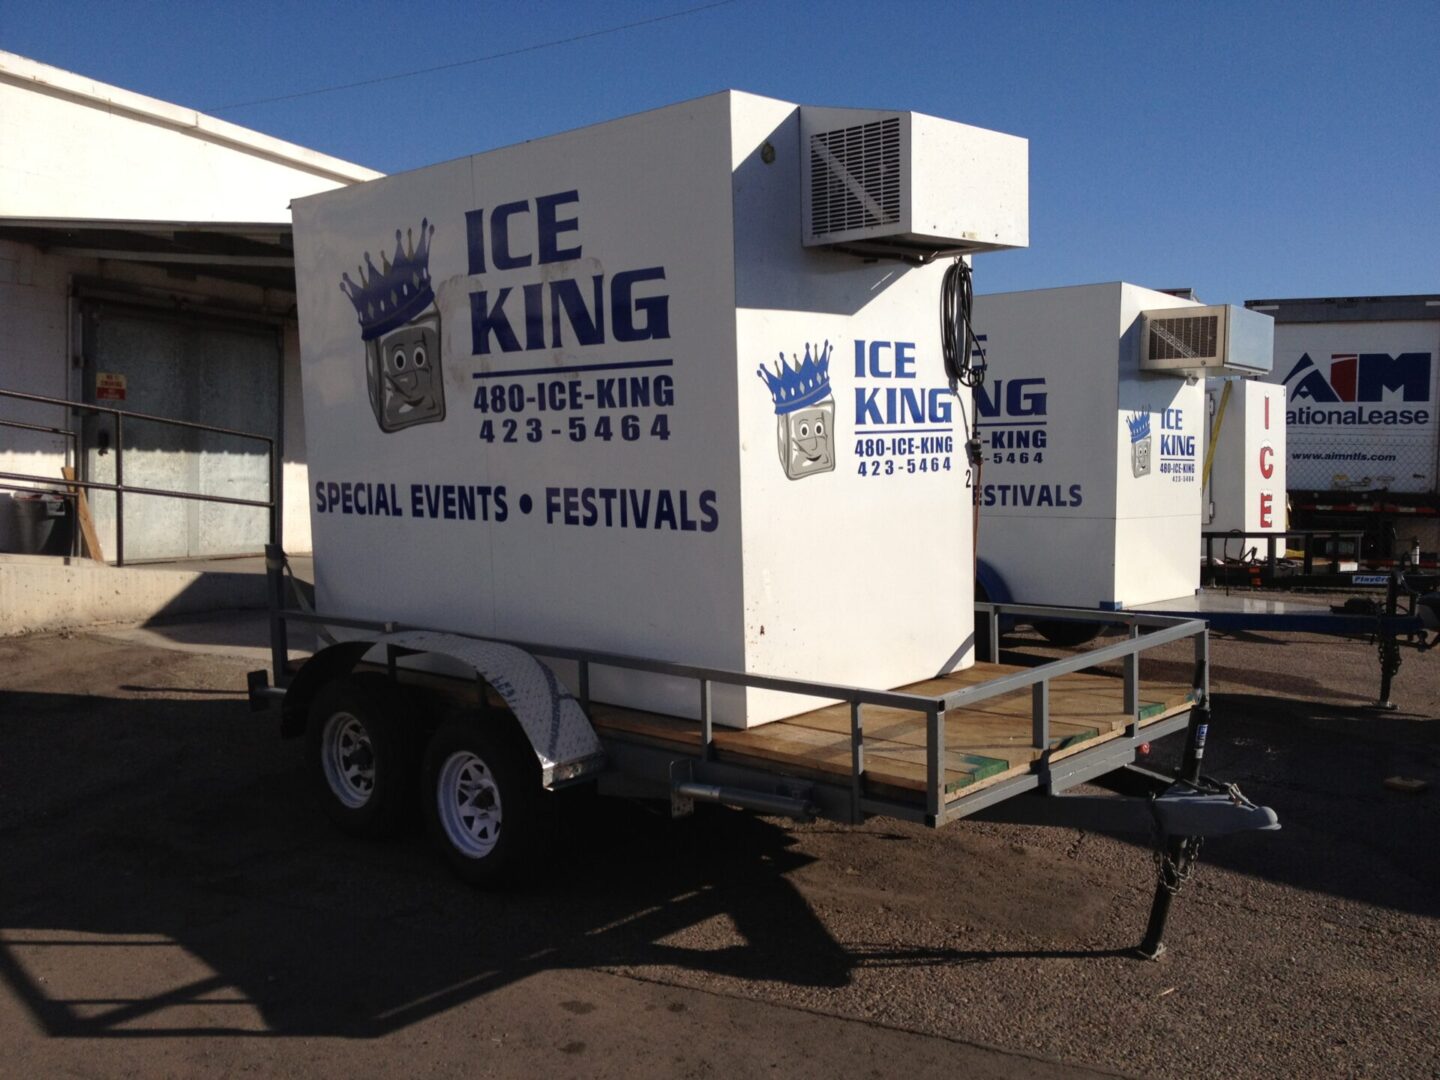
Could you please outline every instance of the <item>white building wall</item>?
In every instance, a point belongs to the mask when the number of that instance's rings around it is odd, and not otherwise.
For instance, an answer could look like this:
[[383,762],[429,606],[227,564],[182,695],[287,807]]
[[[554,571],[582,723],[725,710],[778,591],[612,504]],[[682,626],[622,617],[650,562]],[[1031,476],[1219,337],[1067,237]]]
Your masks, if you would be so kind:
[[[111,221],[288,223],[291,199],[374,178],[379,173],[194,112],[0,51],[0,219]],[[71,297],[75,278],[102,279],[204,307],[212,305],[284,319],[284,543],[291,552],[310,550],[303,411],[299,389],[299,352],[292,295],[209,279],[201,273],[192,281],[178,282],[156,267],[47,254],[26,243],[0,239],[0,324],[6,328],[0,347],[0,388],[73,399],[83,397],[79,368],[73,362],[78,332]],[[65,437],[0,427],[0,471],[56,477],[74,459]],[[80,430],[64,410],[0,398],[0,418]],[[10,492],[0,489],[0,551],[14,550],[17,539]]]

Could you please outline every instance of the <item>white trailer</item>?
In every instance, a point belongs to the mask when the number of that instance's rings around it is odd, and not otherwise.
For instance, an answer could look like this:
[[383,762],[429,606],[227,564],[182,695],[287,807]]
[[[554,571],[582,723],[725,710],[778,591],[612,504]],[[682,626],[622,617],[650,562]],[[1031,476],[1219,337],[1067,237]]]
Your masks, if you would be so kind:
[[[979,582],[988,599],[1116,612],[1193,595],[1200,585],[1196,546],[1202,523],[1202,480],[1206,426],[1204,376],[1266,371],[1270,355],[1270,320],[1241,309],[1205,306],[1174,295],[1118,282],[1074,287],[978,296],[974,306],[989,376],[976,390],[977,428],[981,444]],[[1093,635],[1098,623],[1040,619],[1036,627],[1055,642],[1078,643]]]
[[[664,795],[680,813],[699,801],[854,822],[879,813],[935,825],[1106,776],[1159,799],[1042,798],[1068,821],[1166,834],[1168,855],[1144,948],[1157,954],[1166,907],[1199,835],[1276,826],[1273,812],[1234,800],[1198,776],[1208,723],[1205,633],[1198,622],[1125,614],[1132,639],[1035,670],[975,658],[968,397],[946,378],[968,379],[968,304],[941,331],[936,301],[968,294],[968,256],[1027,243],[1026,142],[920,114],[815,108],[727,93],[298,201],[294,209],[318,613],[289,608],[281,591],[282,551],[272,552],[276,678],[286,734],[305,735],[317,791],[336,822],[360,834],[393,829],[417,789],[434,839],[457,874],[488,884],[545,858],[540,827],[548,790],[577,782]],[[1183,638],[1196,643],[1192,679],[1141,686],[1136,662],[1114,680],[1081,669]],[[1189,731],[1184,783],[1130,769],[1142,741]],[[293,672],[283,630],[296,620],[322,624],[335,641]],[[271,697],[263,671],[251,678],[256,701]]]
[[1366,543],[1363,555],[1379,566],[1401,557],[1434,568],[1440,547],[1440,294],[1402,296],[1250,300],[1245,306],[1275,318],[1275,366],[1267,379],[1284,388],[1288,427],[1288,484],[1293,528],[1364,531]]

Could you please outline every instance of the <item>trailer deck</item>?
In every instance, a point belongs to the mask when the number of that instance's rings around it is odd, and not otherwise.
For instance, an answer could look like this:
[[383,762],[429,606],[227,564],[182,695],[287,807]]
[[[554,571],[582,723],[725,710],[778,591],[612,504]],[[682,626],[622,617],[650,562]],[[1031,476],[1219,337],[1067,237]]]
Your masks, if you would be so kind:
[[[1042,756],[1052,763],[1122,736],[1133,720],[1124,706],[1123,680],[1102,673],[1073,672],[1051,679],[1048,748],[1034,745],[1032,693],[1027,688],[944,713],[944,788],[946,806],[1029,770]],[[715,728],[712,741],[714,760],[824,782],[849,783],[853,766],[850,707],[842,703],[744,730]],[[865,718],[865,791],[873,796],[924,805],[927,787],[927,717],[917,712],[877,705],[868,707]],[[590,716],[601,738],[658,747],[689,755],[700,753],[702,736],[700,722],[593,702]],[[933,698],[1030,670],[1016,665],[978,662],[973,667],[899,688],[894,692]],[[1195,698],[1190,685],[1150,681],[1138,703],[1141,728],[1187,713]]]

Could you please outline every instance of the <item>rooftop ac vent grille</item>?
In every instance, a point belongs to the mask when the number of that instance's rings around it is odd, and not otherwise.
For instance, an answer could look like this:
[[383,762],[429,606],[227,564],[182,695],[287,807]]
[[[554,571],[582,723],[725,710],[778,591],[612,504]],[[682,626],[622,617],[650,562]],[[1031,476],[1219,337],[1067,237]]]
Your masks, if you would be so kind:
[[811,170],[811,227],[816,237],[858,229],[899,224],[902,202],[901,128],[899,118],[893,117],[812,135],[810,142]]
[[1219,348],[1218,333],[1218,317],[1213,314],[1159,319],[1150,318],[1147,346],[1147,359],[1153,361],[1216,357]]

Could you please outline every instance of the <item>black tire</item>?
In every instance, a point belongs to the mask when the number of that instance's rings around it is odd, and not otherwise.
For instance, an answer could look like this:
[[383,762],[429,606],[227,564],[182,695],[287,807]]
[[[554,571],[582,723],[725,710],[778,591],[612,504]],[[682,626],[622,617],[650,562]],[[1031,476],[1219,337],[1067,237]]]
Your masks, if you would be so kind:
[[1084,645],[1098,637],[1104,628],[1101,623],[1078,620],[1058,619],[1056,620],[1040,620],[1033,623],[1034,629],[1052,646],[1066,648]]
[[498,889],[528,879],[538,868],[551,838],[552,800],[543,787],[538,758],[516,723],[508,717],[482,718],[467,714],[456,716],[442,724],[427,745],[421,770],[421,793],[427,830],[451,870],[466,883]]
[[316,694],[309,710],[306,734],[307,770],[328,817],[345,832],[362,837],[390,836],[399,830],[412,807],[418,752],[415,717],[407,715],[403,694],[383,675],[366,673],[342,677],[323,686]]

